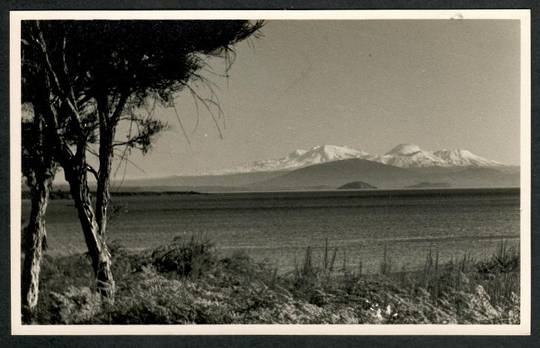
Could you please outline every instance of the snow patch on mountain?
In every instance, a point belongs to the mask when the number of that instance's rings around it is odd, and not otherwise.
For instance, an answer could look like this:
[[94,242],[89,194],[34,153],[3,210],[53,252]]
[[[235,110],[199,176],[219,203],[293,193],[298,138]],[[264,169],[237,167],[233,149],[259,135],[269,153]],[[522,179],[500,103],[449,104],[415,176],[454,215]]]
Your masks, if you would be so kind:
[[474,166],[478,167],[499,166],[503,166],[505,165],[497,161],[489,160],[474,154],[467,150],[459,149],[444,149],[437,151],[433,152],[434,155],[442,159],[448,164],[455,166]]
[[379,162],[386,164],[404,168],[413,167],[422,167],[445,166],[449,165],[445,161],[429,151],[422,150],[419,146],[412,144],[400,144],[379,158]]
[[326,145],[320,145],[313,147],[309,150],[298,149],[290,153],[286,156],[282,158],[256,161],[225,171],[221,171],[220,174],[231,173],[240,173],[253,172],[272,171],[289,170],[296,169],[312,165],[342,160],[357,158],[373,160],[376,158],[365,151],[356,150],[346,146]]
[[418,146],[414,144],[399,144],[387,153],[387,155],[412,155],[414,154],[422,151],[419,146]]

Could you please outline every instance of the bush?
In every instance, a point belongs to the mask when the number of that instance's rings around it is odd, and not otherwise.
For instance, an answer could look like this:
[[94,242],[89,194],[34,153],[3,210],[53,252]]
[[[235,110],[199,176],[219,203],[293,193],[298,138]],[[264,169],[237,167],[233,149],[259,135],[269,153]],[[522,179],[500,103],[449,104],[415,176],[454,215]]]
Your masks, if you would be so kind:
[[94,321],[97,315],[101,313],[102,307],[101,298],[98,294],[87,287],[78,287],[70,286],[67,291],[61,293],[51,292],[52,302],[50,310],[51,320],[56,323],[65,324],[73,324],[90,323]]
[[182,277],[187,277],[198,278],[204,274],[209,273],[216,264],[217,260],[214,245],[206,238],[200,235],[193,235],[188,239],[182,236],[176,237],[171,244],[159,248],[153,251],[151,255],[151,262],[158,272],[170,272]]

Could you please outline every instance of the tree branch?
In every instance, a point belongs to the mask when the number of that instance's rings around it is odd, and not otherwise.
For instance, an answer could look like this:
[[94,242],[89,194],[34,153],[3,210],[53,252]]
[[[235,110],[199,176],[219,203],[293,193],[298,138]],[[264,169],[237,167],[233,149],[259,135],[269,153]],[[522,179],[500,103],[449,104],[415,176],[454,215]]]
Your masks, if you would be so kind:
[[97,182],[98,178],[98,173],[91,165],[87,164],[86,167],[87,170],[91,173],[92,173],[96,180]]
[[59,79],[52,65],[49,55],[47,43],[44,37],[38,21],[37,20],[36,25],[38,32],[39,38],[38,43],[44,55],[45,62],[48,69],[50,73],[53,77],[55,84],[59,94],[69,107],[72,113],[73,120],[80,129],[80,116],[76,106],[72,103],[70,99],[64,91],[62,87]]

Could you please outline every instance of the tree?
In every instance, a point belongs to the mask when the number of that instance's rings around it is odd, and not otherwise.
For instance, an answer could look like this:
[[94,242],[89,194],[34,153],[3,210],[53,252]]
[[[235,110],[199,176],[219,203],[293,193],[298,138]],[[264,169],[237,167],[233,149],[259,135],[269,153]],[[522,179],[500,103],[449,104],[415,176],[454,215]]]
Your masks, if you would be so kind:
[[43,118],[33,117],[29,120],[23,121],[22,126],[23,139],[27,139],[22,144],[22,170],[31,194],[31,209],[28,225],[24,228],[22,249],[25,254],[21,283],[23,315],[23,322],[31,322],[32,314],[37,304],[39,289],[39,278],[42,253],[46,244],[45,214],[50,190],[57,166],[48,147],[45,137]]
[[[246,21],[127,21],[24,21],[22,25],[22,48],[23,100],[33,104],[34,115],[44,123],[40,130],[54,160],[61,166],[77,211],[93,267],[98,292],[107,297],[113,297],[115,284],[111,270],[111,259],[106,242],[106,236],[111,168],[115,148],[121,146],[147,151],[151,145],[153,136],[164,128],[165,124],[151,115],[141,116],[136,110],[150,101],[156,101],[170,106],[176,94],[184,89],[190,89],[190,81],[203,79],[197,72],[206,65],[206,57],[213,56],[228,59],[233,55],[232,46],[258,32],[263,23]],[[117,129],[120,122],[128,122],[134,130],[124,139],[117,139]],[[87,182],[90,174],[96,179],[96,191],[94,201]],[[94,168],[88,158],[97,155],[98,166]]]

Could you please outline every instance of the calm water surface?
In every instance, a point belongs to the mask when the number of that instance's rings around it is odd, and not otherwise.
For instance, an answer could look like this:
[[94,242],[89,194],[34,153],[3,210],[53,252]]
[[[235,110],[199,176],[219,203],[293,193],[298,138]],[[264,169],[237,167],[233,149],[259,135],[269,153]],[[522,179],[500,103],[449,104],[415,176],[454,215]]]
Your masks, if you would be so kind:
[[[423,262],[429,250],[438,251],[442,260],[460,257],[467,251],[476,257],[482,257],[493,252],[502,239],[516,246],[519,240],[519,192],[515,190],[426,190],[422,191],[346,191],[208,194],[200,195],[168,195],[115,197],[112,203],[121,207],[121,212],[109,225],[108,238],[132,249],[140,249],[165,244],[177,235],[206,234],[224,254],[242,250],[259,260],[266,259],[284,270],[292,269],[295,263],[301,263],[306,247],[311,245],[316,257],[321,254],[326,238],[331,247],[338,247],[337,266],[358,267],[361,262],[364,271],[372,272],[377,270],[382,259],[385,246],[394,268],[416,268]],[[52,200],[49,206],[47,221],[49,240],[49,254],[56,255],[85,251],[84,239],[79,227],[74,209],[69,200]],[[27,216],[30,202],[23,200],[23,217]]]

